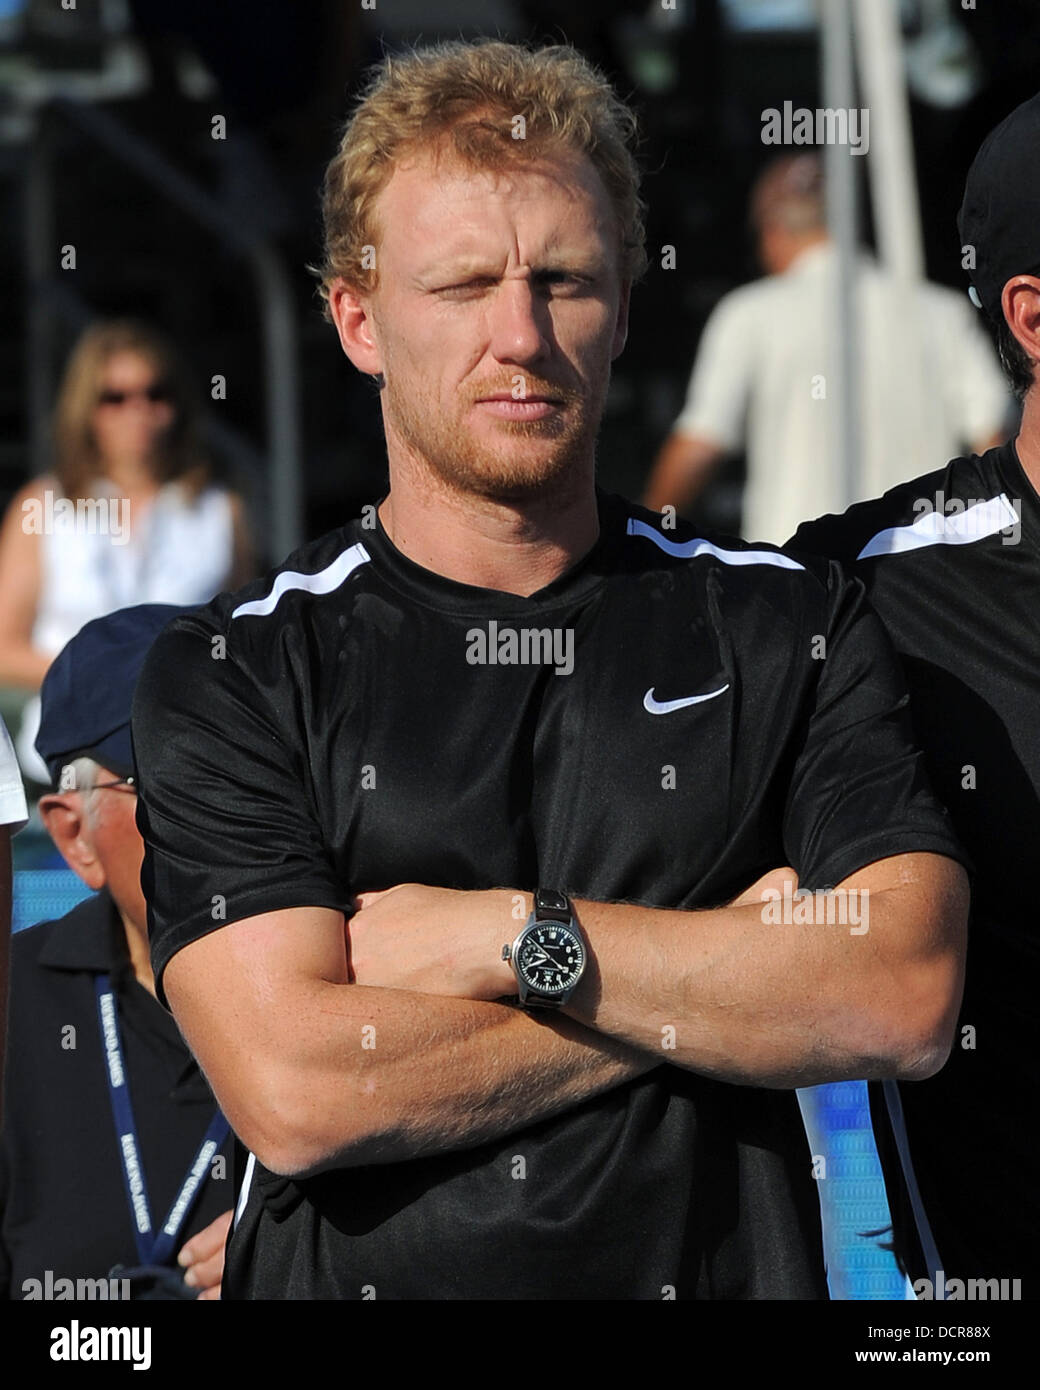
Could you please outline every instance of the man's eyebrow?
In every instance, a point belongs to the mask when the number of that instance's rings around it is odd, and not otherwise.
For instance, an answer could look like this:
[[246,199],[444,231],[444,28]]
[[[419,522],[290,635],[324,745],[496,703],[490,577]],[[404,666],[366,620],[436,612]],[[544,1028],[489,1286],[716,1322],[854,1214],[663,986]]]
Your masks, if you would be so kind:
[[[413,277],[416,284],[426,287],[453,283],[476,278],[499,279],[502,275],[501,262],[495,263],[479,256],[465,255],[436,261],[421,267]],[[532,277],[563,270],[591,276],[602,273],[606,267],[606,259],[598,253],[552,249],[545,252],[537,258],[531,268]]]
[[532,268],[535,275],[553,271],[565,270],[587,275],[599,274],[606,268],[607,262],[603,256],[595,252],[565,251],[552,250],[545,253]]
[[446,256],[422,266],[417,271],[414,277],[417,283],[428,284],[447,283],[453,280],[476,276],[490,276],[500,274],[500,267],[496,267],[491,261],[475,255],[461,255],[456,257]]

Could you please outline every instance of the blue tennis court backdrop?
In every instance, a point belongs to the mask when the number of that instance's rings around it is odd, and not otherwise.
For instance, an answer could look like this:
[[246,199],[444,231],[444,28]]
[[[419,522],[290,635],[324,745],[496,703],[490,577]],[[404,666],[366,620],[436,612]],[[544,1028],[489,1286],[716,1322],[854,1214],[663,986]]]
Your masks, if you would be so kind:
[[[832,1298],[847,1300],[904,1299],[905,1284],[891,1254],[882,1248],[890,1219],[870,1123],[865,1082],[846,1082],[805,1089],[799,1093],[821,1196],[829,1284]],[[15,871],[13,901],[13,930],[18,931],[37,922],[60,917],[92,893],[70,870],[62,868],[35,868]]]
[[92,895],[92,891],[69,869],[56,869],[17,870],[14,875],[12,905],[12,930],[16,932],[35,923],[62,917],[80,902]]
[[820,1192],[829,1285],[832,1298],[846,1300],[904,1300],[906,1284],[890,1251],[883,1248],[891,1240],[890,1215],[870,1120],[866,1082],[832,1083],[802,1090],[799,1095]]

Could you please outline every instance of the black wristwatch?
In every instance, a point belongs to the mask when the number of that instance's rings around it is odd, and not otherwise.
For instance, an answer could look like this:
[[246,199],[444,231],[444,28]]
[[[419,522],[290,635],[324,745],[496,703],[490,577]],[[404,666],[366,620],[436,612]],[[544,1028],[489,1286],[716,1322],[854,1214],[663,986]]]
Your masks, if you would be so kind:
[[587,946],[567,896],[555,890],[538,887],[534,895],[534,909],[512,944],[502,946],[502,959],[511,962],[518,984],[519,1002],[526,1007],[558,1008],[567,1003],[583,975],[587,960]]

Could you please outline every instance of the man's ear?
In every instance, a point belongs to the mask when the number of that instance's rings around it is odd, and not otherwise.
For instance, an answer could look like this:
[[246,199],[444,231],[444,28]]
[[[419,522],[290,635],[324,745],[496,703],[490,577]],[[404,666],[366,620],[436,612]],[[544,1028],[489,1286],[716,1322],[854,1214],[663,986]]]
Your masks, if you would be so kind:
[[1040,361],[1040,278],[1030,275],[1015,275],[1003,287],[1001,302],[1003,312],[1010,331],[1028,356],[1034,361]]
[[39,800],[38,807],[41,818],[55,845],[71,869],[90,887],[96,890],[104,886],[105,874],[95,851],[91,832],[84,810],[80,793],[46,794]]
[[344,352],[359,371],[375,376],[383,372],[383,359],[378,344],[371,308],[371,296],[362,296],[341,277],[330,282],[328,289],[328,306]]

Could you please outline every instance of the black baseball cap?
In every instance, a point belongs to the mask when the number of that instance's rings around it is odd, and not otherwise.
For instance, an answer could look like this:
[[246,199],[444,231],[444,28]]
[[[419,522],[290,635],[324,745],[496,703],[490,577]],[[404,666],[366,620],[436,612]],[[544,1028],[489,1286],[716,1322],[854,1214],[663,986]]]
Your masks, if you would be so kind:
[[1019,106],[987,136],[969,169],[958,224],[962,247],[974,247],[975,267],[970,273],[974,298],[996,323],[1002,322],[1001,296],[1004,285],[1016,274],[1040,274],[1040,164],[1036,158],[1040,147],[1040,93]]
[[41,720],[34,746],[46,764],[55,786],[60,784],[62,767],[79,757],[87,756],[122,777],[134,776],[130,729],[131,706],[136,682],[147,653],[158,633],[175,617],[192,609],[175,605],[147,604],[122,609],[87,623],[64,647],[48,670],[41,687]]

